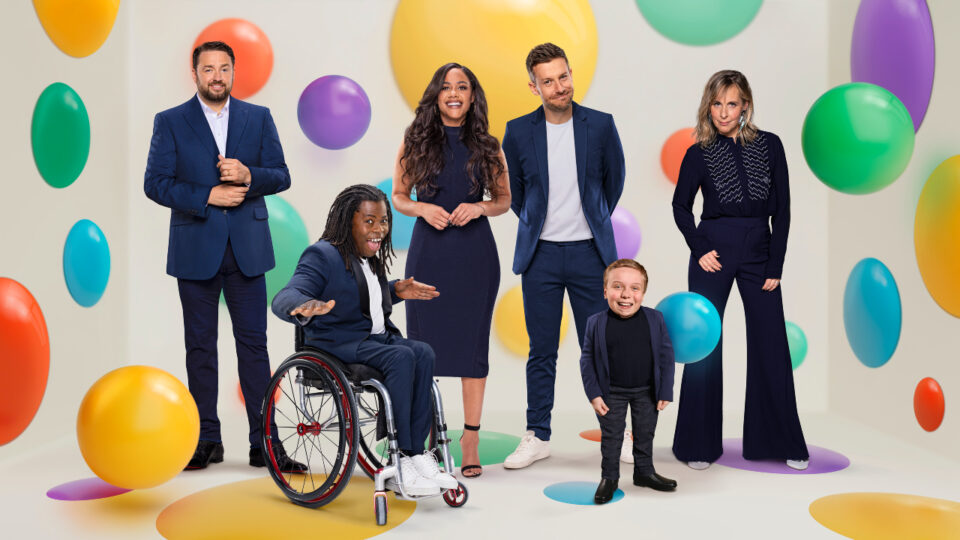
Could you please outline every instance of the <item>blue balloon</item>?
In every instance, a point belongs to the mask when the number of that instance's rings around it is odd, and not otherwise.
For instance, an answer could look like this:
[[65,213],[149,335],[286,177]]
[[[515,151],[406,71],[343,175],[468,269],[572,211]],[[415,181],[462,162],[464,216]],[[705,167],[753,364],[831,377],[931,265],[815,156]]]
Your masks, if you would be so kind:
[[[416,218],[404,215],[398,212],[392,203],[392,178],[389,178],[376,185],[379,189],[386,193],[390,204],[393,218],[392,229],[392,244],[395,249],[402,250],[408,249],[411,241],[412,233]],[[416,201],[416,196],[413,192],[410,197]]]
[[721,334],[722,323],[719,315],[712,303],[700,294],[689,292],[678,292],[665,297],[655,308],[664,314],[667,329],[674,347],[675,361],[679,363],[692,363],[701,360],[711,353],[718,344]]
[[880,367],[890,359],[898,344],[900,335],[902,318],[900,295],[895,280],[888,268],[880,261],[874,258],[865,258],[855,265],[848,278],[844,294],[844,323],[847,339],[854,353],[863,365],[870,367]]
[[63,251],[63,271],[68,291],[76,302],[83,307],[90,307],[96,304],[104,293],[110,275],[110,253],[108,243],[101,229],[92,221],[84,219],[74,224],[68,234]]

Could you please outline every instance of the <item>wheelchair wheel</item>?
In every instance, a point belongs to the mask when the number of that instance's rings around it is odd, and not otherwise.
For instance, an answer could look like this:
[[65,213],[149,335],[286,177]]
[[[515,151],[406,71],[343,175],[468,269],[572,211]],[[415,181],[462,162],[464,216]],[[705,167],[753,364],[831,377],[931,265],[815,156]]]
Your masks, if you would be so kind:
[[468,496],[468,491],[466,487],[462,482],[458,482],[458,488],[444,491],[443,496],[444,501],[451,507],[461,507],[467,502]]
[[[356,410],[351,389],[336,366],[311,353],[298,353],[285,361],[276,371],[269,384],[263,407],[263,446],[270,474],[285,495],[295,503],[315,508],[333,501],[350,479],[357,459],[358,433],[354,426]],[[278,469],[277,462],[284,454],[306,466],[305,472],[285,472]],[[276,423],[276,434],[269,426]]]
[[376,492],[374,497],[375,507],[375,516],[377,525],[382,526],[387,523],[388,513],[388,508],[387,504],[386,493],[381,491],[382,492]]

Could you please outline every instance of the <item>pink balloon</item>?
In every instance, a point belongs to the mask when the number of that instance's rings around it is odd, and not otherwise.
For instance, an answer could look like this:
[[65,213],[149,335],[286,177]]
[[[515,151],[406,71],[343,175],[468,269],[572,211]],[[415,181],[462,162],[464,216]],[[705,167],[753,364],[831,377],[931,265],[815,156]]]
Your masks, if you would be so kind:
[[641,234],[639,225],[637,221],[629,211],[619,205],[611,215],[611,219],[617,250],[618,258],[633,259],[638,253],[641,243]]

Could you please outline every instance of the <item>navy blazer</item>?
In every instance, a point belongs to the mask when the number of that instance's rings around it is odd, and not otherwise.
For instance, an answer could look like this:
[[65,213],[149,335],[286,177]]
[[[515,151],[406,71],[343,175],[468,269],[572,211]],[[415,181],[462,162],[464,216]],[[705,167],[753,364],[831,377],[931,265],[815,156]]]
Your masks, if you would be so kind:
[[177,278],[199,280],[212,278],[219,268],[229,239],[239,268],[244,275],[251,277],[263,274],[275,265],[264,196],[290,188],[291,181],[275,126],[268,109],[231,98],[225,157],[237,159],[250,169],[251,185],[244,201],[238,206],[229,208],[207,205],[210,190],[219,184],[218,148],[197,96],[195,96],[183,104],[156,114],[144,180],[144,191],[150,199],[171,209],[167,273]]
[[[369,291],[365,277],[358,259],[351,260],[351,270],[347,270],[343,259],[336,247],[324,239],[306,248],[299,261],[295,273],[285,287],[277,293],[272,302],[272,311],[281,319],[304,326],[304,344],[326,351],[347,363],[357,363],[357,347],[369,336],[372,328]],[[400,331],[389,319],[392,309],[392,305],[401,301],[395,294],[395,280],[388,283],[385,276],[379,276],[385,327],[388,332],[400,335]],[[329,313],[309,318],[288,315],[291,311],[306,302],[313,299],[325,301],[336,300],[335,305]]]
[[[598,250],[606,265],[618,258],[610,217],[622,193],[625,176],[625,166],[623,150],[612,115],[584,107],[573,102],[573,121],[579,194],[583,211]],[[508,166],[512,197],[511,208],[519,218],[519,223],[512,271],[518,275],[525,271],[533,257],[546,218],[549,188],[547,143],[545,114],[541,105],[536,111],[508,122],[502,145]]]
[[[587,321],[580,365],[582,379],[585,391],[589,400],[601,396],[605,398],[609,396],[610,389],[608,352],[606,346],[606,327],[608,319],[608,311],[603,311],[589,317]],[[649,325],[653,358],[653,372],[654,394],[657,400],[673,401],[674,373],[675,369],[673,348],[662,313],[655,309],[642,306]]]

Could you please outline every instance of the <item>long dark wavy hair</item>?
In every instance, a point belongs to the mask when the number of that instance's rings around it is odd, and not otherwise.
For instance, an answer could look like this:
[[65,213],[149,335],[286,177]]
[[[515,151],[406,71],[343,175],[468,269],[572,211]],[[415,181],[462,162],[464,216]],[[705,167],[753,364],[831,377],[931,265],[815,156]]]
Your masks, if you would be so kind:
[[401,164],[417,193],[429,196],[437,190],[436,178],[444,167],[445,134],[437,101],[447,73],[452,69],[459,69],[465,72],[473,94],[473,100],[460,131],[460,138],[471,153],[465,169],[471,182],[471,192],[480,195],[493,193],[496,180],[504,173],[504,166],[499,156],[500,146],[499,141],[489,133],[486,96],[474,73],[462,64],[449,63],[440,67],[434,74],[415,110],[415,118],[405,131],[404,140],[404,151],[401,157]]
[[325,227],[320,239],[328,241],[331,245],[335,246],[344,260],[346,269],[352,272],[351,265],[352,258],[361,259],[352,234],[352,220],[361,203],[365,201],[382,202],[386,205],[388,223],[390,227],[382,240],[377,255],[368,259],[372,270],[378,275],[385,275],[389,270],[389,265],[395,254],[392,247],[392,212],[386,194],[375,186],[364,184],[358,184],[349,187],[340,192],[335,199],[329,211]]

